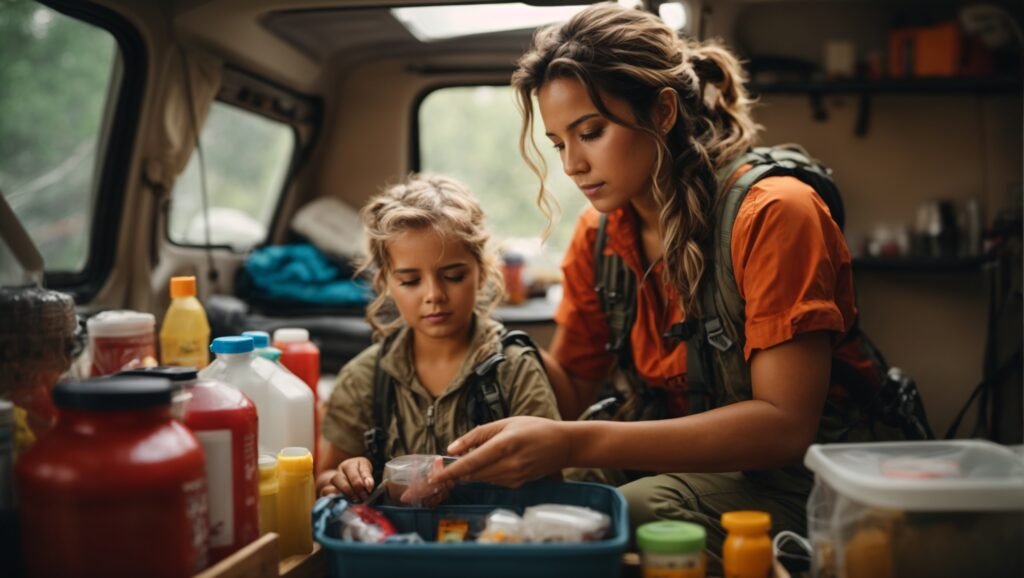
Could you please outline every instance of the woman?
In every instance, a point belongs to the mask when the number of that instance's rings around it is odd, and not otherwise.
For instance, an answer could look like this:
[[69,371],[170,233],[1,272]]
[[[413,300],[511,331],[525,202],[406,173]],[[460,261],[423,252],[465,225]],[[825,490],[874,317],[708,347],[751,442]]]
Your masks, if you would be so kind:
[[607,4],[588,7],[565,24],[539,31],[512,78],[525,118],[520,144],[525,157],[535,97],[547,136],[559,152],[564,170],[593,205],[581,218],[564,261],[565,296],[556,314],[557,328],[547,365],[564,418],[574,418],[591,403],[617,360],[609,348],[609,321],[597,290],[595,247],[601,214],[607,214],[605,252],[620,256],[637,280],[634,321],[629,332],[630,367],[669,419],[654,421],[551,421],[524,416],[481,426],[449,446],[450,454],[467,454],[436,477],[442,481],[463,477],[514,486],[567,467],[614,468],[635,472],[656,472],[620,487],[629,501],[632,525],[663,518],[697,521],[708,529],[709,552],[716,557],[724,537],[718,523],[721,512],[742,509],[768,510],[775,530],[805,531],[805,505],[813,478],[799,463],[810,443],[859,438],[858,414],[841,388],[831,387],[833,359],[846,367],[870,369],[855,331],[856,312],[848,249],[825,201],[809,186],[790,176],[766,177],[752,186],[739,206],[727,241],[735,283],[743,308],[737,346],[747,379],[737,389],[712,379],[707,411],[694,413],[686,342],[673,329],[713,308],[701,300],[700,281],[719,272],[710,265],[720,212],[720,189],[739,178],[749,167],[726,169],[752,147],[759,127],[753,122],[738,60],[721,46],[684,41],[651,14]]

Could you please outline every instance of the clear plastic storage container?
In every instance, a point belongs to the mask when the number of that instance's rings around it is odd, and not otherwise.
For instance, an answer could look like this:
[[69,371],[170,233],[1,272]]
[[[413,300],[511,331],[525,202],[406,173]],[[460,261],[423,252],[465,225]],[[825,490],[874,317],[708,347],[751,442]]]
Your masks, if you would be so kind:
[[970,440],[813,445],[805,456],[805,463],[817,476],[808,504],[808,529],[813,548],[813,575],[820,578],[902,577],[991,577],[1024,576],[1024,460],[1010,449],[990,442]]

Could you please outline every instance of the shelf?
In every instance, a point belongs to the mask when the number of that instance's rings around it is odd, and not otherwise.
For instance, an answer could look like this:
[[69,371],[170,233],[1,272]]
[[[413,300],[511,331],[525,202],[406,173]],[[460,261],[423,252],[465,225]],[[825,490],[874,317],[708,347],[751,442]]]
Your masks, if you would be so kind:
[[927,272],[965,272],[980,271],[985,264],[991,262],[991,258],[987,256],[974,256],[972,257],[895,257],[891,258],[877,257],[855,257],[852,261],[855,271]]
[[874,94],[1007,94],[1020,93],[1022,89],[1021,79],[1010,77],[980,77],[974,78],[946,77],[918,78],[871,80],[841,80],[758,82],[749,82],[748,87],[753,94],[863,94],[867,93]]

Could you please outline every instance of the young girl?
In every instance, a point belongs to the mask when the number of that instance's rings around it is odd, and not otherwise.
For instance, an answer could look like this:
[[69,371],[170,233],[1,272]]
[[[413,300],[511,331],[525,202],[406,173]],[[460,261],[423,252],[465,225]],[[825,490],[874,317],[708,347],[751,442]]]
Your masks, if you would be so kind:
[[[775,530],[805,531],[805,506],[813,478],[800,462],[810,443],[869,438],[865,416],[835,379],[837,366],[880,381],[858,338],[850,256],[841,233],[820,193],[794,176],[768,176],[751,185],[733,206],[729,188],[752,168],[740,160],[750,150],[757,133],[738,60],[721,46],[683,40],[651,13],[601,3],[584,10],[564,24],[539,31],[512,78],[524,116],[522,143],[529,143],[534,98],[548,138],[560,154],[563,168],[593,206],[581,218],[564,261],[564,297],[556,314],[557,329],[548,366],[564,417],[575,417],[590,404],[615,364],[640,381],[666,420],[557,422],[518,417],[479,427],[447,448],[453,455],[477,448],[432,478],[439,483],[464,476],[512,486],[565,467],[612,468],[633,472],[623,487],[633,525],[664,518],[694,521],[706,527],[713,569],[724,537],[718,518],[725,510],[768,510]],[[621,259],[636,284],[624,357],[609,351],[612,318],[603,308],[597,266],[609,255]],[[720,363],[703,364],[688,353],[688,331],[706,331],[707,358]],[[704,301],[703,283],[713,282],[720,292]],[[602,230],[606,240],[599,255],[594,246]]]
[[[527,415],[559,419],[552,389],[536,352],[521,345],[503,345],[504,326],[487,316],[502,294],[502,281],[493,257],[485,251],[488,240],[482,209],[464,186],[448,177],[419,175],[389,189],[370,200],[361,213],[367,240],[367,260],[362,269],[375,268],[373,284],[378,297],[368,308],[367,318],[381,341],[364,351],[343,368],[328,404],[321,432],[321,456],[317,484],[320,495],[340,492],[353,499],[365,499],[378,482],[373,473],[384,461],[406,454],[444,454],[449,443],[487,419],[480,416],[488,410],[479,406],[496,401],[504,406],[504,415]],[[487,401],[481,395],[489,380],[497,382],[500,395]],[[499,362],[494,370],[474,372],[487,359]],[[387,423],[374,423],[383,413],[391,416]],[[391,394],[380,396],[382,383]]]

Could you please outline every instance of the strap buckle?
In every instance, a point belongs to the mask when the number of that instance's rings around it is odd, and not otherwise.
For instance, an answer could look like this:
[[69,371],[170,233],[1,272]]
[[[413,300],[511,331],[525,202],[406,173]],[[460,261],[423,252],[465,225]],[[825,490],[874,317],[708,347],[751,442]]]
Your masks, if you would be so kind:
[[363,435],[364,445],[368,453],[375,456],[381,448],[380,447],[381,442],[385,439],[386,433],[381,427],[374,427],[364,431]]
[[733,347],[733,341],[725,334],[724,329],[718,317],[712,317],[704,323],[708,343],[722,353]]

